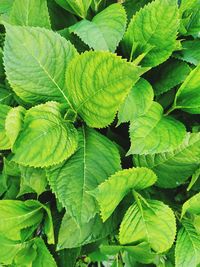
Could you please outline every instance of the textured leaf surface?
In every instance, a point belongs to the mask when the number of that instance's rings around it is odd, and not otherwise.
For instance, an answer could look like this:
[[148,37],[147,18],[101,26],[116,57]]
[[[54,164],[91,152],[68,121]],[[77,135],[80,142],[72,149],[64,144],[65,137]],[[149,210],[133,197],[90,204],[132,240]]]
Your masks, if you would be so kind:
[[[152,67],[157,65],[165,61],[171,54],[175,48],[175,43],[178,27],[179,22],[178,17],[178,9],[176,1],[172,0],[156,0],[147,5],[134,15],[129,25],[123,41],[123,48],[126,54],[130,55],[132,50],[134,53],[134,57],[146,52],[150,49],[150,53],[149,51],[142,62],[143,65]],[[134,52],[133,45],[135,49]]]
[[174,106],[175,105],[178,108],[184,109],[186,111],[193,114],[200,114],[200,91],[199,87],[200,81],[200,63],[195,69],[191,71],[182,85],[179,89],[176,95],[175,102]]
[[119,107],[127,95],[134,84],[145,69],[138,67],[131,63],[129,63],[114,54],[108,52],[90,51],[78,56],[72,61],[67,70],[66,77],[69,96],[74,105],[74,107],[87,124],[88,126],[93,127],[101,128],[106,126],[112,122]]
[[145,79],[141,78],[133,87],[129,94],[126,98],[124,102],[121,106],[118,113],[118,120],[119,120],[118,124],[122,123],[123,122],[133,121],[147,112],[151,105],[153,100],[154,94],[153,90],[151,86]]
[[155,174],[150,170],[146,168],[131,168],[133,169],[128,169],[117,172],[111,176],[103,183],[99,185],[97,189],[91,192],[98,202],[100,206],[101,214],[103,221],[106,221],[111,215],[117,206],[127,193],[132,189],[137,190],[141,190],[151,186],[155,183],[157,178]]
[[125,8],[127,15],[129,21],[137,11],[138,11],[147,4],[153,0],[139,0],[141,1],[135,0],[125,0],[123,3],[123,5]]
[[161,253],[169,249],[172,245],[174,241],[176,233],[176,226],[175,217],[172,210],[166,205],[159,201],[155,200],[148,200],[147,203],[140,202],[140,205],[135,203],[130,207],[125,215],[120,227],[120,231],[119,238],[121,244],[125,244],[144,241],[148,242],[151,248],[156,252]]
[[137,166],[141,166],[150,168],[158,175],[157,185],[161,187],[171,188],[179,186],[182,183],[198,169],[200,162],[200,133],[194,133],[192,134],[188,134],[181,145],[176,149],[171,152],[152,155],[145,155],[135,156],[134,159]]
[[50,29],[51,28],[47,4],[46,0],[36,0],[38,1],[32,0],[15,0],[13,4],[12,9],[10,13],[10,17],[9,22],[15,25],[28,26],[36,26],[48,28]]
[[197,181],[200,176],[200,166],[193,174],[190,182],[187,188],[187,191],[191,190],[191,189],[193,186]]
[[89,222],[82,224],[78,225],[75,220],[71,217],[69,215],[65,214],[62,221],[61,227],[59,233],[58,245],[58,249],[70,248],[79,247],[86,244],[91,243],[104,238],[115,230],[117,226],[115,222],[115,217],[110,219],[106,223],[102,223],[102,221],[98,215],[90,220]]
[[[73,45],[68,41],[67,41],[58,34],[42,28],[31,27],[11,26],[6,25],[6,38],[4,50],[4,63],[7,77],[13,89],[18,96],[25,101],[34,104],[44,102],[50,100],[57,100],[65,103],[71,105],[67,97],[64,92],[65,88],[65,71],[68,64],[77,53]],[[30,72],[31,74],[31,80],[30,77]]]
[[176,267],[188,267],[188,266],[192,267],[196,267],[200,262],[200,237],[199,235],[190,221],[186,220],[185,220],[183,221],[182,222],[183,226],[180,230],[178,234],[175,251],[175,261]]
[[184,125],[178,121],[171,117],[167,116],[163,116],[163,110],[162,106],[155,102],[154,101],[152,105],[145,115],[141,116],[135,121],[131,122],[129,131],[130,135],[131,142],[131,146],[128,154],[151,154],[164,152],[172,150],[182,143],[186,133]]
[[11,109],[10,107],[2,104],[0,104],[0,150],[5,150],[10,148],[11,146],[10,141],[6,133],[5,125],[6,117],[9,112]]
[[[24,121],[24,127],[22,131],[18,137],[13,148],[14,155],[13,160],[16,162],[25,166],[41,167],[53,165],[57,164],[61,162],[72,155],[75,151],[77,146],[77,132],[72,124],[63,120],[60,113],[60,105],[55,102],[47,102],[47,103],[36,106],[27,111]],[[31,146],[27,145],[31,142]]]
[[68,160],[57,166],[48,169],[47,174],[50,185],[53,191],[59,200],[68,211],[73,218],[79,223],[84,222],[85,223],[95,216],[98,211],[97,205],[94,199],[88,192],[96,187],[108,177],[120,169],[120,158],[118,150],[112,142],[94,130],[82,127],[79,131],[79,144],[76,153]]
[[182,212],[181,216],[183,217],[187,211],[188,212],[192,214],[199,215],[200,215],[200,193],[197,193],[197,194],[193,196],[183,204],[182,211]]
[[76,34],[91,48],[95,50],[108,50],[114,52],[123,36],[126,26],[126,14],[124,8],[119,4],[113,4],[108,7],[94,17],[91,21],[83,20],[74,25],[70,27],[70,31],[74,32]]
[[5,124],[6,134],[10,142],[11,146],[13,146],[21,130],[22,130],[23,122],[26,111],[23,107],[19,106],[11,109],[10,109],[6,117]]

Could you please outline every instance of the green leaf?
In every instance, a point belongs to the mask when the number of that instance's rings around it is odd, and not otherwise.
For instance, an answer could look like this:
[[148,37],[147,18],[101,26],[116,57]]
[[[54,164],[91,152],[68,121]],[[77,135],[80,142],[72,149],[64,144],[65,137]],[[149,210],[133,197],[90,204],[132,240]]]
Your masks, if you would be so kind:
[[185,61],[192,64],[197,65],[200,63],[200,40],[198,39],[190,41],[183,41],[182,44],[183,49],[173,55],[177,58]]
[[[54,102],[47,102],[47,103],[36,106],[27,111],[24,121],[24,126],[14,145],[13,149],[14,155],[13,160],[17,163],[25,166],[36,167],[45,167],[57,164],[70,157],[75,151],[77,147],[77,132],[73,125],[69,122],[65,122],[62,117],[60,111],[61,107],[58,103]],[[31,141],[31,146],[29,145]]]
[[71,106],[70,102],[65,93],[65,71],[68,64],[77,53],[73,45],[68,41],[67,41],[58,34],[43,28],[32,27],[12,26],[6,25],[6,37],[4,51],[4,63],[7,77],[15,93],[24,101],[30,103],[35,104],[51,100],[63,102]]
[[197,267],[200,262],[200,236],[197,232],[192,224],[189,220],[183,220],[182,223],[182,227],[179,232],[178,235],[176,243],[175,254],[175,261],[176,267],[189,267],[187,266],[193,267]]
[[23,122],[26,111],[23,107],[19,106],[11,109],[10,109],[6,117],[5,124],[6,134],[10,142],[12,148],[23,126]]
[[187,112],[194,114],[200,114],[200,92],[199,88],[200,78],[200,63],[195,69],[191,71],[184,82],[179,89],[176,95],[174,103],[174,107],[176,108],[180,108]]
[[116,49],[124,34],[126,26],[126,14],[124,8],[119,4],[113,4],[108,7],[98,14],[90,21],[86,20],[82,20],[70,27],[70,32],[72,32],[79,36],[83,42],[87,44],[91,48],[95,50],[108,50],[114,52]]
[[10,104],[12,100],[12,92],[8,90],[7,89],[4,85],[0,84],[0,104],[9,105],[10,105]]
[[46,0],[36,0],[38,1],[32,0],[15,0],[12,7],[10,14],[10,18],[9,21],[11,24],[25,26],[35,26],[44,27],[49,29],[51,28],[48,10],[47,4]]
[[32,264],[33,261],[37,256],[36,248],[32,242],[28,242],[24,244],[23,243],[23,248],[18,252],[14,259],[14,263],[16,264],[16,266],[28,267],[33,265]]
[[75,109],[89,127],[103,128],[112,122],[119,107],[126,97],[132,87],[139,77],[145,70],[127,62],[116,55],[108,52],[96,51],[89,51],[91,52],[86,52],[76,57],[69,65],[66,76],[68,92],[70,98],[74,105]]
[[123,122],[133,121],[146,113],[152,104],[153,99],[154,95],[153,90],[150,84],[145,79],[141,78],[133,87],[131,91],[122,104],[119,110],[118,115],[119,124]]
[[1,0],[0,7],[0,14],[6,13],[9,12],[12,7],[14,0]]
[[91,4],[92,0],[60,0],[55,0],[58,4],[70,12],[81,17],[81,18],[85,18],[87,15],[88,10]]
[[187,211],[188,212],[192,214],[199,215],[200,215],[200,193],[197,194],[193,196],[183,204],[181,217],[183,217]]
[[92,196],[88,192],[96,187],[108,177],[120,169],[120,158],[118,150],[112,142],[94,130],[82,127],[79,131],[79,144],[76,153],[69,159],[57,166],[47,169],[47,176],[52,190],[63,205],[74,219],[79,223],[87,223],[90,219],[94,217],[98,210],[97,204]]
[[147,5],[134,15],[129,25],[123,41],[123,49],[126,55],[129,55],[133,53],[134,57],[135,58],[143,53],[148,52],[142,62],[143,66],[153,67],[163,62],[168,59],[171,54],[176,46],[176,37],[179,24],[178,13],[178,7],[176,1],[172,0],[155,0]]
[[187,63],[179,61],[180,60],[169,60],[171,61],[167,61],[162,65],[160,67],[156,74],[156,80],[154,84],[153,82],[153,87],[156,95],[158,95],[163,94],[163,93],[168,91],[179,84],[183,82],[191,70]]
[[6,133],[5,125],[6,117],[9,112],[11,109],[10,107],[2,104],[0,104],[0,150],[3,150],[10,149],[11,146],[10,141]]
[[199,168],[193,173],[192,178],[187,188],[187,191],[191,190],[191,189],[193,186],[197,181],[200,176],[200,168]]
[[152,169],[156,173],[158,177],[157,184],[160,187],[169,188],[173,188],[178,186],[194,173],[195,170],[198,169],[200,162],[200,133],[196,133],[190,134],[188,133],[182,144],[176,149],[171,152],[151,155],[139,155],[134,157],[134,160],[137,166],[147,167]]
[[168,206],[164,204],[160,201],[154,200],[147,200],[147,204],[142,201],[139,206],[138,203],[133,204],[128,210],[125,215],[120,227],[119,239],[121,244],[125,244],[144,241],[149,243],[150,247],[157,253],[161,253],[169,249],[172,245],[174,241],[176,233],[176,224],[175,217],[172,210]]
[[135,0],[125,0],[124,2],[123,0],[123,5],[125,8],[127,15],[129,21],[136,12],[137,12],[147,4],[153,0],[139,0],[141,1]]
[[155,102],[154,101],[147,113],[135,120],[136,121],[131,122],[129,132],[130,133],[131,145],[128,155],[133,154],[151,154],[165,152],[172,150],[182,143],[185,136],[186,132],[184,125],[180,122],[169,116],[163,116],[163,109],[161,105]]
[[134,168],[130,169],[126,169],[117,172],[111,176],[103,183],[99,185],[97,189],[90,193],[95,197],[98,202],[100,206],[102,221],[106,221],[111,215],[117,206],[127,193],[132,189],[137,190],[141,190],[151,186],[155,183],[157,178],[155,174],[150,170],[146,168]]
[[0,200],[0,215],[1,213],[0,222],[0,234],[4,235],[8,238],[12,239],[13,240],[20,240],[20,230],[40,223],[43,217],[43,209],[39,202],[32,200],[28,200],[25,202],[20,201],[16,200]]
[[102,223],[102,221],[98,215],[90,220],[89,222],[85,223],[77,224],[75,220],[67,214],[65,214],[63,218],[59,234],[57,249],[61,250],[65,248],[73,248],[88,244],[104,238],[114,231],[117,227],[116,222],[115,224],[116,217],[113,217],[105,223]]

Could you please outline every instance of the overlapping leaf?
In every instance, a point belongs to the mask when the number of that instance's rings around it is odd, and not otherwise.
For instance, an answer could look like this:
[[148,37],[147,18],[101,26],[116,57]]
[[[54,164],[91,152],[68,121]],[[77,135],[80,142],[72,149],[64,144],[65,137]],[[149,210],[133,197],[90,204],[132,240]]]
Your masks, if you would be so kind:
[[6,133],[5,125],[6,119],[7,114],[8,114],[11,109],[10,107],[6,105],[0,104],[0,150],[3,150],[10,149],[11,146],[10,141]]

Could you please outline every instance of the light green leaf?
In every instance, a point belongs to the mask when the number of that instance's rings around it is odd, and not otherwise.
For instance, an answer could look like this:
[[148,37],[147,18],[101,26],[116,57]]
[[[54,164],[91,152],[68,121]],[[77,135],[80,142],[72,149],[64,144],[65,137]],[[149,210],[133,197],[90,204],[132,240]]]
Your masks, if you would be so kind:
[[192,14],[190,18],[190,20],[186,28],[187,28],[187,35],[198,35],[196,36],[200,37],[200,6],[199,8],[200,3],[199,1],[193,10]]
[[200,92],[199,88],[200,80],[200,63],[195,69],[191,71],[184,82],[179,89],[176,95],[174,103],[174,107],[176,108],[180,108],[187,112],[194,114],[200,114]]
[[97,204],[92,196],[88,194],[88,191],[93,189],[96,187],[108,177],[120,169],[120,158],[118,150],[111,141],[94,130],[82,127],[79,131],[79,144],[76,153],[69,159],[57,166],[47,169],[47,176],[52,190],[63,205],[74,219],[79,223],[85,223],[95,216],[98,211]]
[[112,122],[119,107],[126,97],[132,87],[139,77],[145,70],[127,62],[116,55],[108,52],[96,51],[89,51],[91,52],[86,52],[75,58],[69,65],[66,75],[68,94],[75,108],[82,118],[90,127],[103,128]]
[[147,4],[153,0],[139,0],[141,1],[135,0],[124,0],[126,1],[122,1],[123,3],[123,7],[124,5],[127,14],[128,20],[130,20],[136,12],[137,12]]
[[0,234],[4,235],[8,238],[12,239],[13,240],[20,240],[20,230],[40,223],[43,217],[43,209],[39,202],[32,200],[28,200],[25,202],[20,201],[16,200],[0,200]]
[[133,53],[134,57],[135,58],[141,54],[149,51],[143,60],[142,63],[143,66],[153,67],[165,61],[172,53],[176,46],[176,37],[179,24],[178,16],[179,16],[177,3],[173,0],[155,0],[147,5],[134,15],[129,25],[123,41],[123,49],[126,55],[129,55]]
[[13,89],[18,96],[26,102],[35,104],[51,100],[57,100],[65,103],[71,106],[70,102],[65,93],[65,71],[68,64],[77,53],[73,45],[68,41],[67,41],[58,34],[52,31],[47,30],[43,28],[32,27],[12,26],[6,25],[6,38],[4,50],[4,63],[7,77]]
[[182,43],[182,47],[183,49],[175,54],[174,53],[174,57],[178,58],[179,59],[183,60],[192,64],[197,65],[200,63],[200,40],[198,39],[190,41],[183,41]]
[[179,232],[178,235],[176,243],[175,254],[175,266],[178,267],[196,267],[200,262],[200,237],[199,235],[192,224],[189,220],[183,220],[182,223],[182,227]]
[[23,107],[19,106],[11,109],[10,109],[6,117],[5,124],[6,134],[10,142],[12,148],[23,126],[23,122],[26,111]]
[[58,103],[54,102],[47,102],[47,103],[36,106],[27,111],[24,121],[24,126],[22,131],[18,137],[14,145],[13,149],[14,155],[13,160],[17,163],[25,166],[36,167],[45,167],[57,164],[70,157],[75,151],[77,147],[77,131],[71,123],[64,121],[61,115],[60,111],[61,107]]
[[6,13],[10,11],[12,7],[14,0],[1,0],[0,7],[0,14]]
[[137,190],[141,190],[151,186],[155,183],[157,178],[155,174],[150,170],[146,168],[134,168],[130,169],[126,169],[117,172],[111,176],[103,183],[99,185],[97,189],[90,193],[95,197],[98,202],[100,206],[102,221],[106,221],[111,215],[117,206],[127,193],[132,189]]
[[187,188],[187,191],[191,190],[191,189],[193,186],[197,181],[200,176],[200,168],[198,169],[193,173],[192,178]]
[[15,0],[12,7],[10,14],[10,18],[9,21],[11,24],[25,26],[35,26],[44,27],[49,29],[51,28],[48,10],[47,4],[46,0],[36,0],[38,1],[32,0]]
[[113,217],[105,223],[102,223],[102,221],[98,215],[90,220],[89,222],[80,224],[77,224],[75,220],[67,214],[65,214],[62,221],[61,227],[59,232],[58,245],[56,249],[61,250],[65,248],[69,248],[80,247],[80,246],[88,244],[104,238],[111,233],[117,228],[116,219],[116,217]]
[[187,211],[188,212],[192,214],[199,215],[200,215],[200,193],[197,193],[197,194],[193,196],[183,204],[181,217],[183,217]]
[[192,134],[188,134],[181,145],[176,149],[171,152],[151,155],[139,155],[134,157],[134,160],[137,166],[141,166],[150,168],[156,173],[158,177],[157,184],[159,187],[170,188],[177,187],[193,174],[196,169],[198,169],[200,162],[200,133],[194,133]]
[[6,105],[0,104],[0,150],[3,150],[10,149],[11,146],[10,141],[6,133],[5,125],[6,119],[7,114],[8,114],[11,109],[10,107]]
[[161,253],[169,249],[172,245],[174,241],[176,233],[176,224],[175,217],[172,210],[168,206],[161,202],[156,200],[147,200],[147,204],[142,201],[139,205],[136,203],[131,206],[126,213],[120,227],[119,239],[121,244],[125,244],[144,241],[149,243],[150,247],[157,253]]
[[0,253],[0,262],[1,264],[5,264],[7,265],[12,264],[13,260],[18,252],[19,252],[22,246],[22,244],[18,241],[14,241],[7,238],[3,235],[0,235],[0,242],[1,246]]
[[133,87],[131,91],[122,104],[119,110],[118,115],[119,124],[123,122],[133,121],[146,113],[152,104],[154,93],[152,88],[150,84],[145,79],[141,78]]
[[85,18],[87,15],[88,10],[91,4],[92,0],[55,0],[58,4],[67,10],[71,13],[72,13],[81,17],[81,18]]
[[159,70],[157,70],[156,75],[156,80],[154,84],[152,85],[154,89],[156,95],[159,95],[170,90],[172,88],[183,82],[191,70],[187,63],[179,61],[180,60],[169,60],[164,63],[164,64],[160,66]]
[[81,38],[83,42],[87,44],[91,48],[95,50],[108,50],[114,52],[116,49],[124,34],[126,26],[126,14],[124,8],[119,4],[112,4],[105,9],[101,12],[96,15],[91,21],[83,20],[77,23],[70,27],[70,32],[73,32]]
[[17,266],[27,267],[32,266],[33,259],[34,260],[37,256],[36,248],[33,243],[34,242],[28,242],[23,244],[23,248],[18,252],[14,259],[14,262],[16,265]]
[[131,142],[131,146],[128,155],[133,154],[151,154],[165,152],[172,150],[182,143],[185,136],[186,132],[184,125],[180,122],[171,117],[163,115],[163,109],[161,105],[155,102],[154,101],[152,105],[145,115],[141,116],[130,124],[130,128],[129,130]]

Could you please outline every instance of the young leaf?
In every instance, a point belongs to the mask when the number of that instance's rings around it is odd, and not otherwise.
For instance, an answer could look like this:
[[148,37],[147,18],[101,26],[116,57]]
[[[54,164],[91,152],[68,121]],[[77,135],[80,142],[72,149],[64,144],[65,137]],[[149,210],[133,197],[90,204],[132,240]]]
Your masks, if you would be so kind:
[[8,106],[0,104],[0,150],[3,150],[10,149],[11,146],[10,141],[6,133],[5,125],[6,117],[9,112],[12,109]]
[[154,95],[153,90],[151,86],[145,79],[141,78],[133,87],[129,94],[126,98],[125,100],[120,107],[118,114],[118,120],[119,120],[118,124],[122,123],[123,122],[133,121],[146,113],[152,104],[153,99]]
[[93,189],[96,187],[108,177],[120,169],[120,158],[118,150],[112,142],[94,130],[83,127],[79,131],[79,143],[77,151],[71,158],[59,165],[48,169],[47,172],[47,176],[52,190],[60,201],[70,214],[76,220],[77,224],[82,222],[87,223],[90,219],[94,217],[98,210],[97,204],[92,196],[88,194],[88,191]]
[[180,108],[186,111],[187,112],[194,114],[200,114],[200,92],[199,88],[200,78],[200,63],[195,69],[191,71],[184,82],[179,89],[176,95],[174,103],[175,108]]
[[34,261],[37,256],[36,247],[31,243],[33,242],[28,242],[24,244],[23,243],[23,248],[18,252],[14,259],[14,264],[15,262],[16,266],[26,266],[24,267],[32,266],[32,262]]
[[193,196],[183,204],[181,217],[183,217],[187,211],[188,212],[192,214],[199,215],[200,215],[200,193],[197,194]]
[[58,4],[70,12],[81,17],[81,18],[85,18],[87,15],[88,10],[91,4],[92,0],[55,0]]
[[35,26],[44,27],[49,29],[51,28],[48,10],[47,4],[46,0],[36,0],[38,1],[32,0],[15,0],[11,9],[9,21],[11,24],[25,26]]
[[[13,159],[15,162],[25,166],[40,167],[45,167],[57,164],[68,158],[75,152],[77,145],[77,132],[72,124],[63,120],[60,113],[60,105],[55,102],[47,102],[47,103],[36,106],[27,111],[24,121],[24,126],[13,147],[14,156]],[[31,146],[27,145],[31,142]]]
[[133,168],[131,169],[123,170],[115,173],[107,180],[103,183],[99,185],[97,189],[90,193],[95,197],[98,202],[100,206],[101,214],[103,221],[106,221],[111,215],[117,206],[124,197],[131,189],[140,190],[144,189],[151,186],[155,183],[157,178],[155,174],[150,170],[146,168]]
[[200,237],[196,230],[192,224],[189,220],[183,220],[182,223],[182,227],[179,231],[176,243],[175,254],[175,261],[176,267],[189,267],[187,266],[193,267],[197,267],[200,262]]
[[179,22],[178,15],[178,7],[176,1],[172,0],[156,0],[141,8],[133,17],[129,25],[122,44],[123,45],[123,49],[127,55],[133,54],[135,58],[143,53],[148,52],[142,62],[143,66],[153,67],[167,60],[175,48],[176,44],[176,38]]
[[114,231],[116,229],[117,225],[115,221],[116,221],[116,217],[113,217],[105,223],[102,223],[102,221],[98,215],[97,215],[88,222],[86,223],[77,224],[75,220],[67,214],[65,214],[62,221],[61,227],[59,233],[58,245],[57,250],[61,250],[65,248],[73,248],[88,244],[104,238]]
[[200,168],[199,168],[193,173],[192,178],[187,188],[187,191],[191,190],[191,189],[193,186],[197,181],[200,176]]
[[161,105],[154,101],[147,113],[135,120],[136,121],[131,122],[129,132],[130,132],[131,146],[128,155],[133,154],[151,154],[165,152],[172,150],[177,147],[181,144],[185,136],[186,132],[184,125],[178,121],[171,117],[163,115],[163,109]]
[[52,31],[47,30],[43,28],[30,27],[14,26],[6,25],[6,37],[4,51],[4,64],[8,80],[16,94],[23,100],[30,103],[35,104],[51,100],[57,100],[65,103],[71,106],[68,98],[65,93],[65,71],[68,64],[77,53],[73,45],[68,41],[67,41],[58,34]]
[[22,130],[23,122],[26,111],[23,107],[19,106],[11,109],[10,109],[6,117],[5,124],[6,134],[10,142],[11,146],[12,148],[14,144],[21,130]]
[[129,63],[112,53],[99,51],[86,52],[76,57],[69,65],[66,75],[68,94],[70,97],[71,102],[73,102],[74,108],[87,124],[88,126],[92,127],[103,128],[112,122],[119,107],[129,92],[131,88],[138,79],[140,75],[144,72],[144,69],[138,67],[131,63]]
[[166,205],[160,201],[154,200],[147,200],[147,204],[141,201],[139,205],[136,203],[131,206],[126,213],[120,227],[119,239],[121,244],[125,244],[137,242],[146,241],[155,252],[161,253],[169,249],[172,245],[174,241],[176,233],[176,224],[175,217],[172,210]]
[[126,14],[124,8],[119,4],[113,4],[108,7],[94,17],[92,20],[93,21],[83,20],[77,23],[70,27],[70,32],[73,32],[80,37],[82,41],[95,50],[108,50],[114,52],[122,38],[125,31],[126,25]]
[[170,188],[177,187],[193,174],[196,169],[198,169],[200,162],[200,133],[195,133],[191,134],[188,134],[181,145],[176,149],[171,152],[157,154],[151,155],[143,155],[135,156],[134,160],[137,166],[147,167],[152,169],[156,173],[158,177],[157,184],[159,187]]

